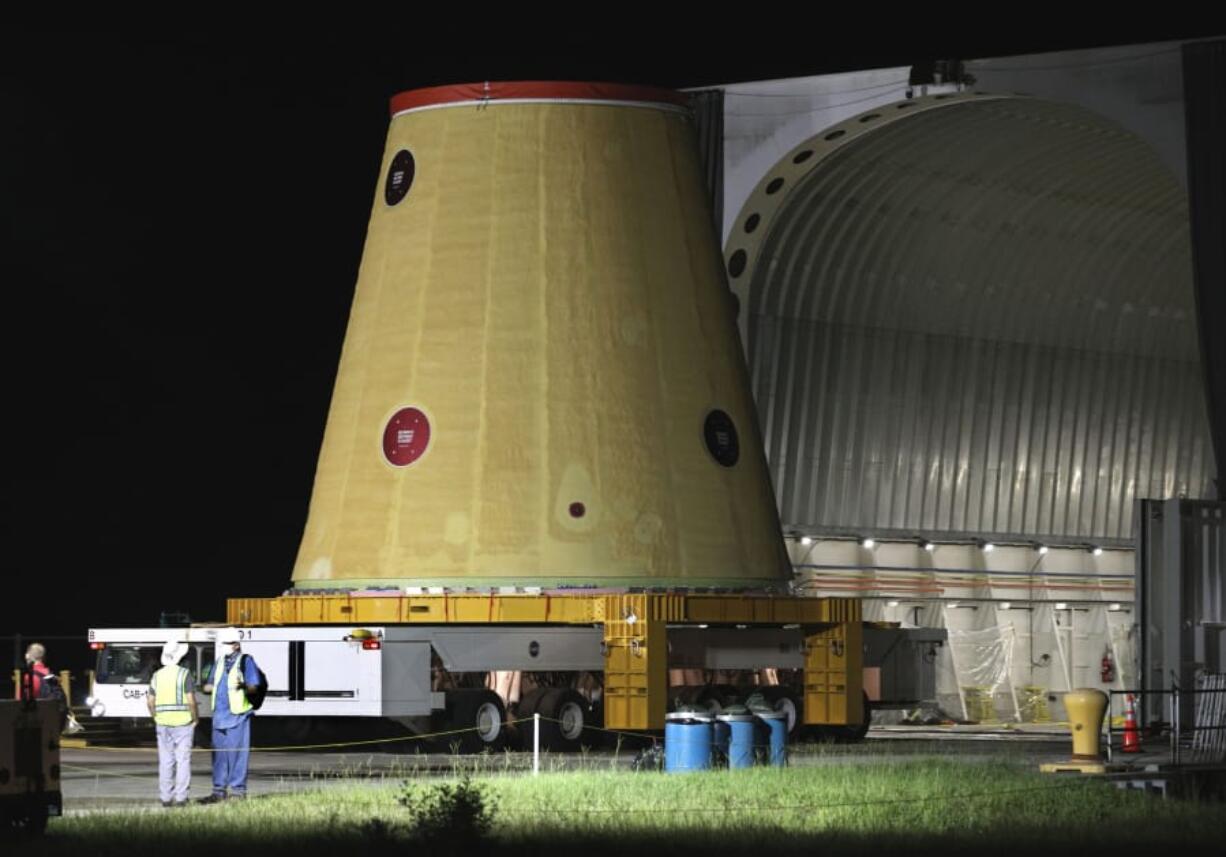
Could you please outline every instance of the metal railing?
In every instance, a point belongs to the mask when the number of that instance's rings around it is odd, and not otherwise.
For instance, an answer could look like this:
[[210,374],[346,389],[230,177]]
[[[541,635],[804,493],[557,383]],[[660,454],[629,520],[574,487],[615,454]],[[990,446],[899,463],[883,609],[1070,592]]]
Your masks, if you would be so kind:
[[[68,670],[62,670],[54,674],[58,680],[60,685],[64,692],[66,700],[71,707],[73,696],[73,674]],[[23,670],[19,669],[12,670],[13,691],[12,699],[22,699],[22,678]],[[84,679],[87,689],[89,686],[90,676],[88,671]]]
[[[1211,674],[1198,679],[1196,688],[1182,688],[1175,682],[1170,689],[1149,690],[1131,689],[1109,691],[1109,711],[1114,710],[1114,698],[1133,696],[1138,702],[1136,708],[1141,709],[1140,700],[1146,697],[1165,696],[1167,719],[1137,727],[1143,738],[1166,737],[1169,750],[1169,763],[1173,765],[1226,763],[1226,675]],[[1113,761],[1115,753],[1120,752],[1116,747],[1116,736],[1124,736],[1124,731],[1115,727],[1109,715],[1105,720],[1106,734],[1105,744],[1108,761]]]

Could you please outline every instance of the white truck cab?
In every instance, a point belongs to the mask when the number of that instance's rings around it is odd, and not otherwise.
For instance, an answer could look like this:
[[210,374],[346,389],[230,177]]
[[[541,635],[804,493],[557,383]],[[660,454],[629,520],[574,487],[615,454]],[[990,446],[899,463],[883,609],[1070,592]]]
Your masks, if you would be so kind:
[[[530,627],[398,626],[382,627],[304,626],[238,627],[243,653],[254,658],[269,683],[258,717],[266,724],[275,717],[289,730],[320,724],[320,718],[382,718],[417,732],[430,728],[473,730],[471,745],[478,749],[499,746],[505,739],[506,705],[496,693],[479,685],[441,687],[441,673],[487,674],[489,670],[598,671],[604,667],[599,627]],[[146,696],[164,644],[171,639],[185,641],[190,649],[182,664],[192,671],[198,687],[208,680],[214,662],[224,654],[218,640],[221,627],[90,629],[88,642],[97,653],[96,670],[88,701],[92,717],[124,721],[123,726],[149,724]],[[558,746],[577,750],[588,709],[579,710],[573,691],[534,696],[540,714],[560,720],[565,713],[576,726],[558,739]],[[210,699],[202,693],[197,701],[201,718],[211,717]]]
[[[154,673],[161,665],[162,646],[171,639],[186,641],[190,649],[180,664],[190,670],[197,686],[207,679],[215,657],[217,628],[145,628],[141,629],[90,629],[88,638],[90,646],[97,654],[94,673],[86,702],[93,718],[149,718],[145,698]],[[208,706],[200,705],[201,716],[209,716]]]

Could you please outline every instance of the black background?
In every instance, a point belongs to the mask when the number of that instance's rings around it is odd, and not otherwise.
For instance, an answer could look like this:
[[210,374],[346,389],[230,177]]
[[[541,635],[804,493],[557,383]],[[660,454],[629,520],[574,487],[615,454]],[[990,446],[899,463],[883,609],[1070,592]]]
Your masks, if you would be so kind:
[[[363,36],[206,35],[134,36],[88,33],[9,33],[3,37],[3,210],[7,248],[3,253],[5,393],[4,538],[0,636],[82,634],[88,626],[156,624],[161,610],[183,610],[197,620],[222,619],[227,596],[277,594],[287,586],[303,524],[386,133],[388,97],[404,88],[490,79],[590,79],[684,87],[908,64],[944,57],[973,58],[1213,34],[1202,27],[1086,26],[1025,34],[1003,29],[953,36],[946,25],[920,31],[904,22],[892,38],[815,24],[786,33],[732,26],[719,30],[586,27],[548,32],[475,25],[399,35],[395,24]],[[75,659],[52,651],[55,667]]]

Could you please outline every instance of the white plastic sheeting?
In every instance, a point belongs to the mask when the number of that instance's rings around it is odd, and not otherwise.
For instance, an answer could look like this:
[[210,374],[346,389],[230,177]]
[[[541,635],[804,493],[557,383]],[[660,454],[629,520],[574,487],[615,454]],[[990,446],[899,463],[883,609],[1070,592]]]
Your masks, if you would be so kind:
[[[949,719],[969,719],[963,705],[966,686],[977,714],[993,720],[1058,723],[1067,719],[1062,695],[1080,686],[1115,691],[1138,687],[1134,589],[1134,552],[1108,549],[1099,554],[1080,546],[1052,546],[1042,553],[1032,545],[999,545],[987,552],[976,544],[939,544],[927,551],[922,541],[897,542],[881,539],[870,549],[855,540],[790,539],[791,558],[799,576],[801,591],[818,596],[845,596],[851,593],[864,598],[864,620],[897,623],[903,627],[945,628],[966,645],[942,648],[938,690],[940,707]],[[1004,640],[1013,642],[1008,657],[1008,684],[982,678],[985,671],[999,670]],[[978,632],[990,645],[976,647],[963,632]],[[1105,682],[1101,676],[1105,654],[1115,673]],[[1113,715],[1122,718],[1122,697],[1115,698]],[[990,694],[990,712],[984,710],[985,694]]]
[[948,642],[938,657],[937,668],[938,701],[945,710],[959,714],[964,720],[980,722],[1004,719],[1020,720],[1021,716],[1011,679],[1016,639],[1012,626],[995,626],[982,630],[948,630]]
[[[1061,722],[1067,718],[1062,703],[1063,693],[1082,686],[1109,691],[1135,687],[1135,630],[1129,613],[1109,611],[1106,606],[1077,609],[1057,609],[1053,604],[1035,604],[1023,609],[1003,610],[983,603],[944,609],[942,619],[948,630],[948,643],[939,654],[937,665],[937,702],[950,716],[969,721]],[[1114,669],[1112,681],[1102,681],[1102,659],[1106,654]],[[1117,700],[1111,715],[1122,716],[1123,700]],[[924,625],[933,625],[930,615]]]

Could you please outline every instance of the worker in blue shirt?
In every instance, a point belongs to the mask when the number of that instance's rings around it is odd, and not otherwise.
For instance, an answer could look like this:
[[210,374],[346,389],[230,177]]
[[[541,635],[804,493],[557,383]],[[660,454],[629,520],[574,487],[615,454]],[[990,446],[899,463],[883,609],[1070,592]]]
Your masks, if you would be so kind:
[[230,798],[246,798],[250,744],[250,723],[253,707],[247,697],[259,683],[259,674],[253,659],[242,654],[240,636],[236,628],[228,628],[218,634],[225,659],[215,661],[209,678],[201,690],[212,695],[213,791],[202,803],[214,803]]

